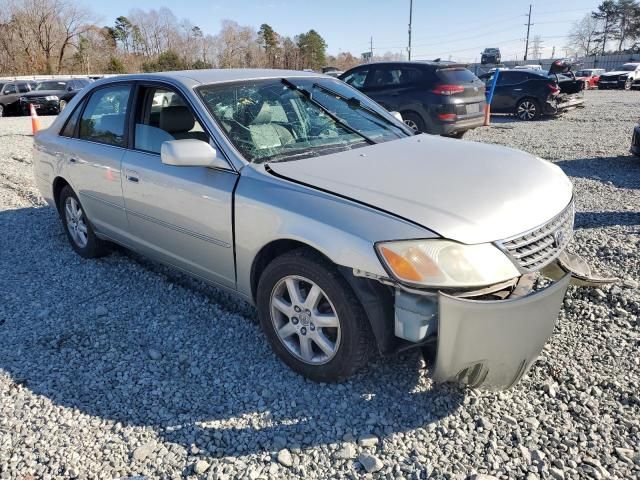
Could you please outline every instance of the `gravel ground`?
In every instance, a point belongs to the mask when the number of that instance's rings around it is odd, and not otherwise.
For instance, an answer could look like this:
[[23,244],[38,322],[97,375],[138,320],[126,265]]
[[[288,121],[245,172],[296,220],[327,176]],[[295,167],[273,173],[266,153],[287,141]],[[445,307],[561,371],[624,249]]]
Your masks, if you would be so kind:
[[640,92],[587,92],[587,107],[554,120],[521,123],[502,117],[491,126],[468,134],[469,139],[513,146],[557,162],[574,180],[578,211],[575,249],[605,272],[624,279],[619,285],[595,290],[570,288],[554,335],[530,373],[514,390],[494,394],[433,385],[418,353],[379,360],[340,386],[309,383],[282,365],[271,352],[256,323],[254,310],[229,296],[121,249],[98,261],[85,261],[71,251],[54,211],[44,207],[31,178],[31,140],[28,118],[0,118],[0,478],[117,478],[139,476],[154,478],[457,478],[546,478],[559,479],[640,478],[640,289],[640,160],[627,155],[632,127],[637,118]]

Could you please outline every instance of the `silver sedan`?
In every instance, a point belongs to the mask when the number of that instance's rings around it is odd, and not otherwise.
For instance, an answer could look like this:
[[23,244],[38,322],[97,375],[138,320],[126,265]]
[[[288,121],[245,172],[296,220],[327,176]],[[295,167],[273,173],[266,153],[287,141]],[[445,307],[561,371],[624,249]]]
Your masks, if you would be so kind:
[[[386,355],[418,346],[435,352],[434,379],[495,388],[508,388],[524,375],[551,334],[576,260],[564,252],[572,237],[574,212],[571,183],[557,166],[513,149],[414,134],[395,116],[339,80],[306,72],[253,70],[210,70],[115,77],[96,82],[78,94],[50,128],[36,134],[34,174],[43,197],[58,211],[73,250],[87,259],[108,253],[110,243],[118,243],[239,295],[257,307],[263,331],[277,355],[293,369],[316,381],[340,381],[362,367],[376,350]],[[534,277],[541,271],[558,280],[547,288],[533,291]]]

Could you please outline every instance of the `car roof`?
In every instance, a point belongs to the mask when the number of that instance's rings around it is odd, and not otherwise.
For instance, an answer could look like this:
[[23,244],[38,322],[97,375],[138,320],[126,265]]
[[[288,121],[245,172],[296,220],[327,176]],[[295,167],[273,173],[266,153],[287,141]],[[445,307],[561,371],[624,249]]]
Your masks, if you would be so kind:
[[353,67],[350,70],[361,68],[366,68],[370,66],[407,66],[418,67],[441,68],[467,68],[466,64],[450,61],[417,60],[415,61],[387,61],[371,62]]
[[96,85],[106,84],[114,81],[131,80],[171,80],[185,85],[191,87],[200,84],[206,84],[239,81],[280,78],[303,77],[327,77],[320,73],[292,70],[263,69],[205,69],[201,70],[191,70],[177,71],[122,75],[105,78],[99,80],[93,83]]

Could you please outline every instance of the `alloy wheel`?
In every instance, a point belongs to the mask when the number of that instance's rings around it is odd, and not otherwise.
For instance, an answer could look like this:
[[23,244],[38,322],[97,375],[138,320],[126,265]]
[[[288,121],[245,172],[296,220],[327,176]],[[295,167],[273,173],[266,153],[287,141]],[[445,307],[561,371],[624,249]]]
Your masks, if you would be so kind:
[[308,364],[319,365],[329,362],[336,354],[339,348],[341,337],[341,330],[339,317],[333,304],[327,295],[319,286],[309,279],[299,276],[286,276],[276,283],[272,291],[270,300],[271,320],[278,338],[289,352],[298,359]]
[[3,117],[4,115],[4,109],[3,105],[0,105],[0,117]]
[[83,248],[87,246],[88,240],[88,230],[84,214],[80,205],[76,199],[72,197],[67,197],[64,208],[65,214],[65,218],[68,231],[74,242],[79,248]]
[[536,115],[537,111],[537,107],[533,102],[529,101],[524,101],[519,104],[517,112],[518,117],[523,120],[532,120]]
[[413,120],[409,119],[404,119],[404,124],[416,132],[418,132],[419,131],[418,126]]
[[64,100],[61,100],[59,103],[59,110],[62,111],[64,110],[67,104],[68,103]]

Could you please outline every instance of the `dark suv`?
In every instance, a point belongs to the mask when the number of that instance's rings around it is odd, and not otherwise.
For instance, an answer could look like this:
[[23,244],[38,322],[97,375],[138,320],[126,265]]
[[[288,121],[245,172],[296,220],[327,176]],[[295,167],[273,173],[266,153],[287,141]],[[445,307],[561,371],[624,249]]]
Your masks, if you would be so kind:
[[19,102],[20,97],[26,93],[31,91],[36,86],[35,82],[23,81],[7,81],[3,82],[0,82],[0,117],[7,115],[20,113]]
[[463,65],[450,62],[432,61],[428,62],[390,62],[370,63],[356,67],[339,76],[343,81],[363,92],[388,110],[400,112],[406,124],[416,131],[451,136],[459,138],[468,130],[482,125],[485,102],[485,88],[483,83]]
[[481,55],[481,65],[492,64],[501,64],[501,54],[499,48],[485,48]]
[[74,79],[46,80],[39,82],[37,87],[32,91],[20,97],[21,110],[25,114],[29,114],[30,105],[33,104],[38,112],[57,114],[64,109],[69,101],[83,88],[91,83],[90,80],[82,78],[76,78]]

